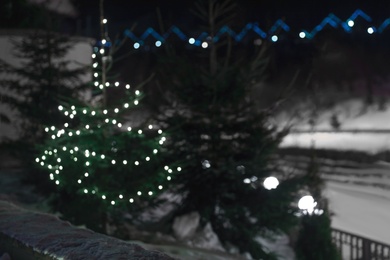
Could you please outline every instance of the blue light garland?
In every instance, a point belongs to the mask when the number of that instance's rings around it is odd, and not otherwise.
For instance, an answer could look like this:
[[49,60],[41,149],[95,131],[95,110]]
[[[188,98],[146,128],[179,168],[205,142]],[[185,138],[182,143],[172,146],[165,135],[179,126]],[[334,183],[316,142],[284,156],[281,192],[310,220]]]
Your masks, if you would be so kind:
[[[223,26],[212,39],[207,32],[202,32],[196,38],[188,36],[176,26],[172,26],[168,31],[161,35],[154,29],[150,27],[138,37],[130,30],[124,30],[124,36],[130,39],[134,42],[134,48],[137,49],[144,45],[146,40],[150,37],[156,40],[156,47],[160,47],[165,42],[173,35],[175,35],[180,39],[192,45],[204,47],[203,43],[211,41],[218,42],[222,36],[226,34],[228,35],[237,42],[241,42],[249,32],[253,32],[261,38],[264,39],[269,39],[274,42],[278,41],[277,32],[280,30],[287,32],[291,31],[290,26],[285,23],[282,19],[278,19],[269,30],[268,32],[260,28],[257,23],[249,23],[238,33],[234,31],[228,26]],[[313,39],[313,38],[328,25],[334,28],[342,28],[345,32],[350,33],[355,23],[355,20],[360,17],[367,22],[372,23],[372,18],[358,8],[346,21],[342,20],[332,13],[331,13],[321,21],[321,23],[314,27],[311,31],[305,30],[301,30],[298,35],[301,38]],[[390,17],[377,27],[371,26],[367,28],[367,34],[382,33],[390,24]]]

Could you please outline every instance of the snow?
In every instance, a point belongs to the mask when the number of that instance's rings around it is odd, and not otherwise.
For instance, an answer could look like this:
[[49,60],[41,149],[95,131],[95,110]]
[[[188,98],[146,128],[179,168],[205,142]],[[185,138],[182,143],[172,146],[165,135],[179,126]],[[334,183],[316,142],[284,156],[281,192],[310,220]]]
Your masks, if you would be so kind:
[[328,182],[325,191],[325,195],[329,198],[331,210],[334,214],[332,218],[332,227],[380,242],[390,244],[390,230],[389,226],[390,212],[389,208],[390,196],[390,190],[381,190],[374,187],[364,187],[352,184]]
[[200,216],[198,212],[191,212],[191,213],[181,216],[176,217],[174,220],[173,226],[173,230],[174,234],[177,238],[182,239],[190,237],[194,235],[199,225],[200,220]]
[[[366,107],[361,100],[351,100],[340,104],[331,111],[322,113],[320,118],[318,119],[319,123],[315,126],[314,133],[310,133],[310,126],[305,122],[299,122],[292,120],[286,120],[286,115],[282,115],[276,119],[279,122],[289,122],[293,121],[298,127],[292,129],[296,131],[288,135],[283,141],[281,147],[310,147],[313,140],[315,143],[315,147],[318,148],[344,150],[351,150],[364,151],[370,153],[376,153],[390,148],[390,121],[387,119],[390,118],[390,109],[380,110],[376,106]],[[329,118],[333,112],[336,112],[340,119],[341,123],[341,127],[338,132],[332,128],[329,122]]]
[[[329,200],[330,209],[333,214],[332,219],[332,227],[390,245],[390,230],[387,223],[390,218],[390,210],[388,206],[390,201],[390,163],[382,161],[371,163],[365,163],[353,162],[343,159],[336,161],[328,159],[321,159],[321,172],[326,181],[324,194]],[[314,139],[316,148],[328,148],[340,150],[356,150],[374,153],[388,149],[390,145],[390,137],[389,133],[370,131],[372,132],[332,132],[325,124],[319,125],[323,131],[312,134],[308,133],[295,133],[288,135],[281,146],[285,147],[292,146],[309,147]],[[189,242],[188,246],[175,244],[163,245],[138,243],[148,248],[164,251],[173,256],[183,259],[245,259],[222,252],[209,251],[215,246],[212,237],[207,241],[203,241],[199,245],[204,249],[188,247],[194,245]],[[363,130],[372,127],[368,130],[377,130],[390,129],[390,121],[385,119],[390,117],[390,111],[379,111],[372,109],[360,116],[353,115],[344,121],[341,130]],[[270,250],[279,254],[280,259],[293,259],[293,250],[289,247],[287,237],[279,236],[274,242],[263,238],[257,238],[261,243]],[[302,171],[308,161],[304,156],[295,155],[290,158],[284,157],[295,164],[287,164],[282,167]],[[7,195],[1,194],[6,198],[14,199],[9,186],[10,182],[3,182],[7,187]],[[176,229],[185,231],[185,223],[177,220]],[[177,236],[195,235],[193,228],[185,234],[177,234]],[[207,234],[213,234],[212,230],[208,230],[206,225],[205,229]],[[0,179],[0,191],[2,185]]]
[[[330,202],[330,208],[334,215],[332,219],[332,227],[375,240],[383,243],[390,244],[390,230],[388,223],[390,216],[390,171],[389,162],[377,162],[373,164],[360,164],[356,162],[349,163],[348,167],[344,162],[338,161],[338,165],[334,164],[328,167],[321,166],[322,175],[327,181],[324,193]],[[306,125],[301,126],[298,131],[290,134],[283,140],[282,147],[310,147],[314,141],[315,148],[322,149],[348,150],[361,151],[373,154],[390,150],[390,109],[379,110],[375,107],[364,107],[361,101],[352,100],[339,105],[334,109],[340,117],[342,125],[340,131],[334,131],[327,120],[331,113],[324,113],[320,122],[316,127],[314,133],[309,132],[310,127]]]
[[29,0],[29,2],[40,5],[44,5],[47,9],[57,12],[57,13],[73,17],[77,17],[77,11],[71,1],[67,0],[48,0],[50,1],[44,0]]

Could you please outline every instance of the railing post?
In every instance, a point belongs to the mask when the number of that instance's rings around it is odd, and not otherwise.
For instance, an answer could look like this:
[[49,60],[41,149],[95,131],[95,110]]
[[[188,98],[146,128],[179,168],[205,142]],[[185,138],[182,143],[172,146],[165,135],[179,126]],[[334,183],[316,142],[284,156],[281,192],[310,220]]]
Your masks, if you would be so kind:
[[363,260],[371,260],[371,241],[363,238],[363,249],[362,247],[363,253]]

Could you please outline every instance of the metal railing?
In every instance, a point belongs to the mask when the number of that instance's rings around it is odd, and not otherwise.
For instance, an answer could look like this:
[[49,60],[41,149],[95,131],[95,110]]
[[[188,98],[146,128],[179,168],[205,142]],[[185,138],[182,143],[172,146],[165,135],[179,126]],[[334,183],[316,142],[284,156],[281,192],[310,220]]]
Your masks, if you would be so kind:
[[332,229],[332,237],[333,241],[336,245],[341,255],[343,260],[390,260],[390,246],[376,241],[343,231],[336,229]]

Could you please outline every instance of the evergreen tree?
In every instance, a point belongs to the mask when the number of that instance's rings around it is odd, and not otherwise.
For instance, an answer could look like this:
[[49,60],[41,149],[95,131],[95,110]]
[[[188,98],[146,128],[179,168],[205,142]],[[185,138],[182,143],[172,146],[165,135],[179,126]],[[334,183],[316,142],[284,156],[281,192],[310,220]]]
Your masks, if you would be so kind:
[[319,174],[319,168],[315,151],[313,146],[309,165],[308,166],[307,182],[308,186],[307,189],[313,196],[315,200],[319,202],[319,207],[324,209],[316,210],[312,212],[306,212],[301,216],[297,242],[296,242],[295,247],[296,255],[298,260],[309,260],[313,259],[324,260],[328,259],[341,260],[341,257],[336,246],[333,242],[332,239],[331,218],[326,199],[322,197],[322,191],[323,181]]
[[[133,113],[141,111],[138,106],[143,94],[139,90],[121,82],[110,82],[108,74],[113,58],[114,43],[110,41],[106,29],[107,21],[102,14],[101,21],[102,35],[92,55],[94,98],[89,102],[71,100],[58,106],[59,112],[68,117],[66,123],[60,126],[49,126],[45,129],[50,138],[46,140],[42,153],[35,161],[49,172],[49,177],[58,187],[57,210],[63,214],[65,218],[76,224],[85,224],[92,229],[104,232],[107,218],[125,211],[135,218],[141,209],[145,208],[166,185],[170,178],[171,169],[167,166],[159,168],[159,152],[165,140],[163,133],[155,125],[147,124],[145,120],[137,121],[132,117]],[[113,101],[108,98],[110,92],[117,92],[117,99]],[[103,15],[102,4],[101,0],[101,11]]]
[[235,48],[230,38],[216,40],[221,35],[215,35],[220,28],[230,22],[235,10],[235,5],[230,1],[210,0],[196,3],[196,14],[207,24],[208,36],[205,40],[192,46],[190,54],[187,49],[168,48],[168,55],[161,58],[158,85],[167,86],[165,98],[168,102],[160,106],[158,121],[169,135],[166,145],[166,163],[181,166],[182,171],[174,175],[174,190],[182,195],[182,200],[173,215],[176,216],[198,210],[204,224],[209,221],[223,243],[230,243],[238,246],[241,252],[249,252],[257,259],[266,259],[271,258],[254,239],[263,232],[287,230],[296,222],[294,202],[301,179],[297,177],[278,176],[282,181],[275,190],[267,190],[262,184],[267,177],[274,174],[269,167],[270,160],[286,132],[279,130],[268,121],[272,109],[261,109],[251,95],[253,90],[265,77],[270,56],[267,44],[254,50],[242,50]]
[[[43,141],[44,136],[43,125],[51,125],[58,126],[62,124],[63,117],[57,108],[61,100],[72,97],[76,98],[87,86],[82,79],[87,74],[87,68],[70,60],[68,55],[75,42],[67,36],[56,32],[57,19],[41,7],[30,7],[34,10],[29,13],[32,17],[40,17],[38,19],[19,26],[27,29],[20,36],[12,37],[14,56],[19,63],[15,65],[0,60],[0,72],[2,76],[0,82],[2,90],[2,103],[14,111],[16,116],[11,118],[0,110],[0,119],[4,122],[8,123],[18,130],[19,140],[8,140],[1,144],[2,148],[11,153],[20,161],[30,174],[26,176],[27,180],[36,185],[41,192],[49,188],[45,179],[40,178],[41,174],[34,171],[38,170],[33,167],[36,151],[35,146]],[[22,0],[9,3],[13,15],[20,10],[29,10],[30,6]],[[12,18],[17,20],[18,15]]]
[[[21,120],[21,138],[24,144],[34,144],[41,141],[43,136],[43,129],[42,125],[51,125],[58,126],[61,122],[62,115],[57,108],[63,98],[77,97],[80,91],[87,86],[81,82],[81,78],[87,71],[85,66],[79,66],[73,69],[71,65],[72,61],[66,59],[66,55],[68,54],[74,43],[67,37],[47,30],[31,31],[31,32],[20,40],[14,40],[15,57],[21,61],[20,66],[13,66],[2,60],[1,67],[2,71],[7,75],[1,83],[8,94],[3,98],[3,102],[18,112]],[[12,123],[17,124],[18,119],[10,119]]]

